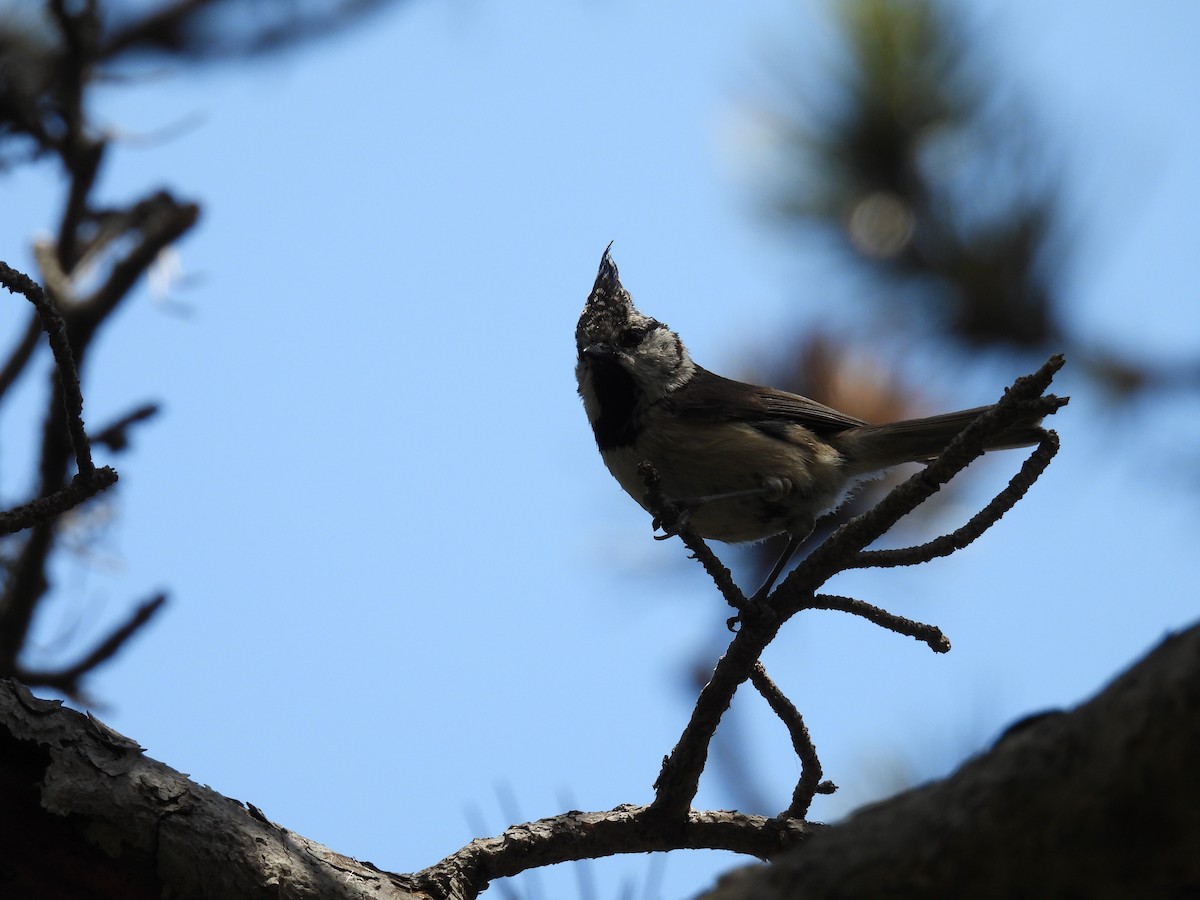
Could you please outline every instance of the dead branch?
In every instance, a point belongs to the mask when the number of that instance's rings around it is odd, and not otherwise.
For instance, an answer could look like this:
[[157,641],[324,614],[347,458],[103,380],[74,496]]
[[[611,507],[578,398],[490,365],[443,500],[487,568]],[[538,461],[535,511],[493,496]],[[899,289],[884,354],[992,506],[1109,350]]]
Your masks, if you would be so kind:
[[792,741],[793,748],[801,762],[801,775],[788,808],[778,815],[780,819],[804,819],[816,793],[833,793],[837,787],[830,782],[821,782],[823,771],[809,731],[797,709],[769,677],[760,661],[751,673],[751,682],[787,728]]
[[951,776],[868,806],[838,824],[826,827],[770,865],[745,868],[728,874],[704,900],[857,900],[895,898],[1004,900],[1016,897],[1084,897],[1094,900],[1195,896],[1200,880],[1200,781],[1195,775],[1200,739],[1200,624],[1169,637],[1094,697],[1073,710],[1049,712],[1017,722],[989,750],[967,761]]
[[[924,641],[937,652],[946,652],[950,643],[937,628],[910,621],[848,598],[824,597],[817,599],[816,590],[841,570],[850,568],[862,550],[925,500],[982,453],[989,440],[1017,423],[1050,415],[1066,403],[1066,399],[1043,394],[1064,362],[1061,356],[1053,356],[1034,374],[1017,379],[997,404],[967,427],[936,460],[890,492],[878,505],[844,525],[800,563],[768,599],[763,610],[746,610],[742,617],[743,626],[717,664],[711,679],[702,689],[685,730],[665,762],[655,783],[656,795],[652,807],[662,812],[668,821],[680,820],[688,813],[708,757],[709,744],[738,687],[750,678],[762,653],[788,619],[803,609],[825,606],[865,616],[876,623]],[[1034,452],[1034,456],[1052,456],[1058,442],[1047,438]],[[1033,480],[1046,466],[1041,464],[1032,466]]]
[[530,869],[567,861],[599,858],[616,854],[688,849],[725,849],[767,859],[808,839],[815,827],[795,820],[770,819],[733,812],[690,812],[681,822],[667,821],[653,807],[626,805],[604,812],[573,812],[511,827],[497,837],[477,840],[433,866],[405,879],[405,883],[442,900],[468,900],[478,895],[494,879],[518,874]]

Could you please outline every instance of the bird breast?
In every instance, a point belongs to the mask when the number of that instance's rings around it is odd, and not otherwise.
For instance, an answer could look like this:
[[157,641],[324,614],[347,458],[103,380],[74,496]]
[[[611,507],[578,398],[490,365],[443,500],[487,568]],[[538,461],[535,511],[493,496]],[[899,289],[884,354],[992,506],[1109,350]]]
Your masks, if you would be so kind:
[[[750,423],[731,421],[708,422],[652,414],[631,444],[601,451],[610,471],[627,493],[644,506],[645,487],[636,469],[646,460],[659,472],[663,494],[691,509],[690,526],[703,537],[733,543],[761,540],[783,532],[807,535],[818,516],[842,502],[847,488],[841,455],[802,427],[790,424],[764,432]],[[709,500],[705,498],[746,491],[762,491],[751,495]]]

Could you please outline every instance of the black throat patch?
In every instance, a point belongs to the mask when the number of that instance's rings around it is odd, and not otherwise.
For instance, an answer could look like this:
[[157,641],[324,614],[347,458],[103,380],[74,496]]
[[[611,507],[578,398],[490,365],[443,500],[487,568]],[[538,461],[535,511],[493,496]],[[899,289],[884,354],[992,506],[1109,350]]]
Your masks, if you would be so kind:
[[599,415],[593,429],[599,449],[603,451],[629,446],[634,443],[641,428],[638,413],[640,392],[631,375],[616,362],[604,359],[597,359],[590,362],[591,382],[598,403]]

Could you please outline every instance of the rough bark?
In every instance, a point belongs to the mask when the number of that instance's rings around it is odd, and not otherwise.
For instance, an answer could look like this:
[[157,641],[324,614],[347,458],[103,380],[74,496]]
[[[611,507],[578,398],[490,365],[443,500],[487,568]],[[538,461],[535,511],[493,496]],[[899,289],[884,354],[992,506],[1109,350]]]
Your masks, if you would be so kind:
[[41,701],[10,679],[0,679],[0,896],[15,898],[113,900],[171,897],[190,898],[411,898],[386,872],[334,852],[268,821],[257,808],[222,796],[143,754],[141,747],[96,720],[53,702]]
[[989,751],[963,765],[955,774],[862,810],[767,864],[743,868],[723,878],[705,900],[861,898],[1122,898],[1200,897],[1200,625],[1170,637],[1093,699],[1073,711],[1033,716],[1015,725]]
[[[767,864],[735,871],[706,896],[711,900],[791,898],[1088,897],[1200,897],[1200,625],[1169,638],[1091,701],[1068,713],[1047,713],[1018,723],[990,749],[944,780],[906,792],[810,835],[802,845]],[[422,895],[403,890],[408,881],[327,849],[268,821],[257,809],[217,794],[143,754],[140,747],[88,716],[36,698],[14,682],[0,679],[0,896],[54,898],[406,898]]]

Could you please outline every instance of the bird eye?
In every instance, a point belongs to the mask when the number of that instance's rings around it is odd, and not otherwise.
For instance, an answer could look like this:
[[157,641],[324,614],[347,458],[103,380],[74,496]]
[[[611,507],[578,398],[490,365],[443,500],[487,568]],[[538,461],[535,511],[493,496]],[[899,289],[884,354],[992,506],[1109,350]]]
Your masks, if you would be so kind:
[[647,333],[648,329],[644,327],[630,327],[622,332],[618,338],[617,344],[624,349],[632,349],[641,343]]

